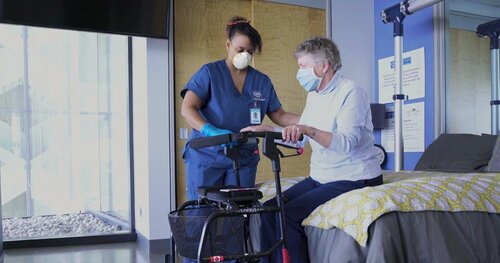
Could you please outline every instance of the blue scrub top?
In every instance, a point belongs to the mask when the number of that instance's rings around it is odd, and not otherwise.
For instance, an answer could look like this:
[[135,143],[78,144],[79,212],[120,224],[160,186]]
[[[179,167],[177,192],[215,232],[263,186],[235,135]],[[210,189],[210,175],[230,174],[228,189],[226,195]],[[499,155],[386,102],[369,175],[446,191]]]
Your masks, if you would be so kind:
[[[269,77],[249,66],[244,82],[242,94],[236,89],[228,67],[225,60],[220,60],[215,62],[203,65],[199,71],[195,73],[181,92],[182,98],[188,89],[194,93],[202,100],[202,106],[199,112],[203,119],[218,128],[230,130],[235,133],[240,131],[243,128],[251,125],[250,113],[250,109],[256,107],[260,108],[261,123],[266,114],[273,112],[281,108],[281,104],[279,101],[271,81]],[[198,130],[194,129],[185,148],[184,159],[197,162],[211,167],[232,168],[232,161],[224,155],[224,148],[220,146],[215,146],[194,150],[188,147],[189,141],[203,136]],[[257,144],[251,144],[240,147],[239,158],[241,166],[252,165],[256,165],[259,160],[259,155],[254,153],[257,148]]]

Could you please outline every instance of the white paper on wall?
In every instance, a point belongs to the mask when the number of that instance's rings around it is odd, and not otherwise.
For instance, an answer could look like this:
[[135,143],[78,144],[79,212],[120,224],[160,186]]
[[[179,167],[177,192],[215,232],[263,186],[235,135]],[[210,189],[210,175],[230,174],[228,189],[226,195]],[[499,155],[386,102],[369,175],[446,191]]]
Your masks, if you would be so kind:
[[[424,47],[403,53],[403,94],[408,96],[409,99],[425,98],[425,56]],[[378,60],[379,101],[379,103],[386,103],[393,102],[392,96],[395,94],[395,80],[394,69],[395,65],[394,60],[394,56],[390,57],[384,58]]]
[[[404,152],[423,152],[425,149],[425,106],[424,102],[417,102],[403,105],[403,136]],[[387,128],[381,130],[381,143],[387,152],[394,152],[394,127],[395,123],[394,114],[394,106],[388,106],[386,109],[386,114]]]

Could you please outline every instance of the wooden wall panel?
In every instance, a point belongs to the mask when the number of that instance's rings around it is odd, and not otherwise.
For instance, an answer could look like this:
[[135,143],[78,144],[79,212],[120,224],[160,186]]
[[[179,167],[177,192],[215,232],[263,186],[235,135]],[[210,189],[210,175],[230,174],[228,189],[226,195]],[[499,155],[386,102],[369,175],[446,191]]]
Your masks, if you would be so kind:
[[449,122],[448,132],[453,133],[470,133],[475,134],[486,133],[490,133],[490,107],[489,103],[491,88],[489,39],[485,38],[480,38],[473,32],[454,29],[450,29],[450,69],[451,73],[450,78],[450,82],[449,105],[447,115]]
[[[255,68],[271,77],[284,108],[288,111],[300,113],[304,106],[306,94],[298,84],[295,77],[298,66],[293,57],[293,52],[298,44],[312,35],[326,35],[325,11],[316,9],[266,2],[259,0],[175,0],[174,7],[175,70],[176,138],[177,204],[186,201],[185,184],[185,167],[181,155],[185,141],[180,139],[179,129],[190,127],[180,115],[180,107],[182,100],[178,94],[192,75],[204,64],[226,57],[225,41],[226,37],[224,31],[227,20],[234,15],[244,16],[252,20],[252,24],[260,33],[263,39],[263,53],[257,56],[253,61]],[[283,177],[308,176],[310,150],[307,149],[304,156],[285,159],[282,162]],[[264,155],[259,165],[257,182],[273,178],[270,163]]]
[[[263,41],[263,52],[254,59],[255,68],[270,76],[284,109],[291,112],[300,114],[304,107],[307,94],[297,82],[296,77],[298,66],[293,54],[298,44],[313,36],[326,36],[325,10],[261,1],[253,1],[253,25],[260,31]],[[309,176],[310,149],[307,145],[304,155],[282,159],[282,177]],[[257,181],[274,179],[270,162],[267,158],[263,157],[259,165],[257,173]],[[268,119],[265,123],[271,123]]]

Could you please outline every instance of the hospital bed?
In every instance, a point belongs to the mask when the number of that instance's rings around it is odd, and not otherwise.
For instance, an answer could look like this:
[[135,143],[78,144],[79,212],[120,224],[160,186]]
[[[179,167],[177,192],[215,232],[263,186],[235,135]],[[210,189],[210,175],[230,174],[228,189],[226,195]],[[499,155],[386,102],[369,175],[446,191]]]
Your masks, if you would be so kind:
[[[427,148],[416,167],[419,171],[384,171],[384,184],[376,187],[368,187],[343,194],[318,207],[303,222],[308,240],[308,245],[311,262],[317,263],[338,262],[500,262],[500,173],[486,172],[500,162],[500,140],[491,135],[443,134]],[[274,196],[272,182],[259,183],[259,188],[264,196],[262,202]],[[292,186],[304,177],[282,179],[283,190]],[[258,229],[258,218],[252,218],[252,228]]]

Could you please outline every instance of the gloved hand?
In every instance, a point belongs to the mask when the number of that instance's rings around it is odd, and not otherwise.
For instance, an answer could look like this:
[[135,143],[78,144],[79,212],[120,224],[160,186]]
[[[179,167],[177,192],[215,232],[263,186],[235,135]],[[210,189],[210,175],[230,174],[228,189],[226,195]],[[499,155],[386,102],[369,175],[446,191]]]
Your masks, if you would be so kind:
[[207,122],[201,128],[200,132],[201,132],[203,136],[215,136],[220,135],[233,133],[231,131],[224,129],[222,129],[218,128]]

